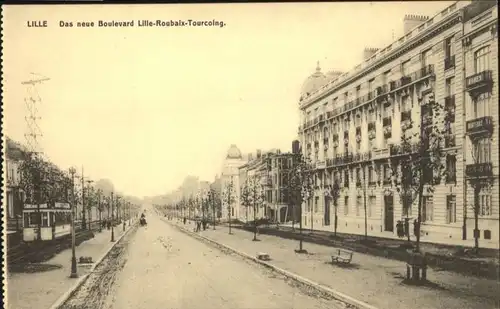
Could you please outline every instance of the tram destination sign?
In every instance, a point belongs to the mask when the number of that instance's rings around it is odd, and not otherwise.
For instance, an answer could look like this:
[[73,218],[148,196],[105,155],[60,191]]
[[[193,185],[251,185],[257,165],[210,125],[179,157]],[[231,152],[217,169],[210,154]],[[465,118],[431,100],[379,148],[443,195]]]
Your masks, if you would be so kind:
[[55,203],[55,208],[60,209],[71,209],[71,207],[69,203],[61,203],[57,202],[59,203]]
[[47,209],[48,207],[46,203],[42,204],[24,204],[24,209],[38,209],[38,207],[41,209]]

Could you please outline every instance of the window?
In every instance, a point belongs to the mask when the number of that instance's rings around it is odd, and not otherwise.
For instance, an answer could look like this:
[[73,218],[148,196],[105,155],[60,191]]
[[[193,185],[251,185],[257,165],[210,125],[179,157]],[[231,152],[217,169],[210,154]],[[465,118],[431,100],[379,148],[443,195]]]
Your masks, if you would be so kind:
[[371,93],[372,93],[372,92],[374,89],[373,85],[374,83],[374,79],[370,79],[372,80],[369,80],[368,85],[368,92]]
[[448,195],[446,199],[446,223],[448,224],[457,222],[456,217],[456,196],[454,195]]
[[446,160],[446,182],[448,183],[452,183],[456,182],[456,157],[453,155],[447,155]]
[[422,67],[424,67],[431,64],[430,62],[432,53],[432,50],[430,49],[423,51],[421,56],[422,62]]
[[346,93],[345,91],[344,96],[344,103],[348,103],[349,96],[347,91]]
[[357,196],[356,203],[356,216],[360,216],[360,210],[362,206],[362,198],[361,196]]
[[375,140],[374,138],[372,139],[368,139],[368,142],[369,150],[372,150],[375,146]]
[[314,208],[314,212],[317,213],[319,210],[319,198],[317,195],[315,198]]
[[474,53],[474,58],[475,72],[476,74],[490,69],[490,46],[487,46],[480,49]]
[[344,187],[348,188],[349,186],[349,172],[350,171],[346,170],[344,172]]
[[312,208],[311,204],[312,200],[312,199],[310,196],[307,201],[307,210],[305,211],[310,212],[311,212]]
[[491,202],[491,193],[487,190],[482,190],[479,196],[479,202],[480,206],[479,213],[482,216],[490,216],[492,215]]
[[422,202],[422,221],[425,222],[429,221],[433,221],[433,198],[430,196],[424,196]]
[[345,196],[344,201],[344,215],[346,215],[346,217],[349,213],[349,197],[347,196]]
[[391,182],[391,173],[389,164],[384,164],[383,166],[383,170],[384,184],[390,184]]
[[489,138],[483,138],[478,140],[473,144],[474,152],[474,163],[487,163],[491,162],[491,143]]
[[453,37],[448,37],[450,38],[446,38],[444,43],[445,45],[445,58],[449,58],[454,55],[454,47],[452,43],[453,41]]
[[410,64],[410,60],[408,60],[404,62],[401,65],[401,73],[404,77],[405,76],[409,74],[408,69]]
[[319,161],[319,153],[320,152],[316,151],[314,157],[316,162]]
[[361,170],[360,168],[356,168],[356,183],[357,187],[360,187],[361,185]]
[[370,196],[368,200],[369,201],[366,206],[367,208],[367,217],[372,217],[372,208],[375,207],[376,203],[376,196]]
[[375,180],[374,179],[374,173],[373,168],[372,166],[368,166],[368,180],[369,184],[374,184]]
[[488,116],[490,116],[490,112],[489,114],[490,109],[491,93],[487,92],[486,92],[479,94],[476,98],[472,99],[473,119]]
[[360,90],[361,86],[358,85],[356,88],[356,98],[360,98]]
[[375,111],[373,110],[369,110],[368,113],[367,117],[368,123],[371,123],[376,121],[375,116]]
[[408,96],[406,96],[401,98],[401,112],[406,112],[410,111],[410,113],[412,108],[411,106],[410,97]]
[[[328,158],[328,151],[326,148],[324,150],[323,157],[326,161],[326,158]],[[327,144],[326,144],[324,145],[329,145]]]
[[319,114],[319,108],[315,108],[314,113],[314,117],[316,118]]
[[338,147],[336,146],[332,148],[333,152],[333,158],[335,158],[338,154]]
[[391,72],[392,71],[387,71],[383,73],[383,83],[385,84],[389,83],[389,76]]
[[446,96],[451,96],[455,94],[455,78],[453,77],[447,78],[445,84]]
[[323,112],[326,112],[328,107],[328,102],[325,102],[323,105]]

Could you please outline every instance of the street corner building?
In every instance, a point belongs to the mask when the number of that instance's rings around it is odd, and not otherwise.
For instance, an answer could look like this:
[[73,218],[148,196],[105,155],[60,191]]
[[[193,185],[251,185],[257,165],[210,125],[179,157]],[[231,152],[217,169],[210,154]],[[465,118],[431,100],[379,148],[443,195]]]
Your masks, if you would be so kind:
[[[406,130],[419,130],[424,121],[433,121],[433,114],[422,117],[425,112],[424,105],[430,101],[439,103],[450,116],[446,121],[447,134],[444,139],[447,171],[445,179],[434,186],[434,192],[425,194],[422,201],[421,240],[469,246],[474,238],[474,212],[472,205],[479,205],[479,238],[483,245],[498,247],[499,232],[498,79],[498,12],[495,2],[483,1],[459,1],[433,16],[406,15],[403,24],[405,34],[384,48],[365,48],[363,61],[350,72],[322,72],[318,62],[316,71],[304,81],[299,103],[301,118],[299,133],[302,153],[313,161],[316,185],[315,195],[304,204],[302,216],[303,225],[312,229],[333,230],[333,205],[326,189],[336,180],[340,185],[337,211],[339,232],[363,234],[365,230],[364,207],[366,202],[367,234],[384,237],[396,237],[396,222],[405,218],[410,222],[409,231],[413,237],[413,222],[417,215],[417,201],[404,208],[397,192],[397,182],[391,175],[389,166],[398,152],[402,132]],[[410,121],[417,125],[409,126]]]

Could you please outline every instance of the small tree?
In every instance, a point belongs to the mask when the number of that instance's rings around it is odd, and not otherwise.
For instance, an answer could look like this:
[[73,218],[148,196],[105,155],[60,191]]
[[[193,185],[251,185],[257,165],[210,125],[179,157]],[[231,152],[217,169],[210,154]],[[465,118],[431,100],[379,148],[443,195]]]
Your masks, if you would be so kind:
[[[478,173],[474,172],[469,173],[468,183],[469,183],[473,190],[473,202],[471,206],[473,212],[474,218],[474,252],[476,255],[479,254],[479,215],[489,215],[492,209],[482,209],[480,201],[480,194],[483,189],[489,190],[492,185],[492,165],[488,163],[484,163],[480,168],[481,172]],[[478,150],[474,149],[471,153],[474,164],[480,164],[479,155]],[[464,215],[464,226],[467,218]]]
[[244,185],[243,191],[244,193],[244,198],[242,192],[242,199],[247,207],[252,207],[253,213],[254,236],[253,241],[257,241],[257,230],[258,226],[257,221],[257,215],[258,211],[265,203],[265,196],[261,185],[256,177],[249,177],[246,181]]
[[213,188],[210,188],[209,193],[209,200],[210,206],[212,210],[213,222],[213,229],[215,230],[216,221],[217,215],[216,217],[216,213],[220,211],[220,202],[221,200],[218,191]]
[[37,204],[37,240],[41,240],[41,218],[40,205],[44,203],[51,204],[60,199],[65,195],[64,180],[64,174],[53,165],[43,160],[39,154],[35,153],[26,153],[24,159],[19,166],[20,180],[20,186],[26,194],[26,204]]
[[314,194],[314,182],[312,166],[310,159],[302,155],[302,151],[300,148],[298,152],[294,154],[293,166],[289,171],[289,175],[286,190],[290,198],[291,202],[299,207],[299,231],[300,235],[299,240],[299,249],[295,252],[304,253],[303,247],[302,230],[302,204],[308,201]]
[[245,207],[245,212],[246,220],[248,223],[248,212],[249,206],[250,208],[252,204],[251,201],[251,192],[250,194],[248,179],[247,179],[241,187],[240,192],[240,199],[241,205]]
[[231,216],[232,206],[235,200],[235,198],[234,185],[232,179],[230,182],[226,184],[223,193],[223,202],[227,208],[228,213],[229,229],[229,234],[232,234],[231,229]]
[[420,248],[420,230],[422,219],[422,204],[425,193],[433,194],[435,185],[440,183],[441,179],[445,174],[445,164],[442,163],[443,159],[444,137],[446,133],[444,107],[435,102],[433,98],[431,98],[421,105],[420,121],[418,131],[412,130],[413,126],[413,122],[410,118],[407,128],[403,128],[400,144],[391,146],[391,155],[393,159],[390,165],[394,183],[399,194],[403,205],[403,212],[407,214],[414,200],[418,200],[417,205],[417,209],[418,213],[414,228],[416,235],[416,246],[415,251],[418,252]]
[[[337,235],[338,219],[338,202],[340,195],[340,186],[338,182],[338,179],[335,179],[333,185],[332,184],[329,188],[328,194],[332,200],[334,207],[334,237],[338,236]],[[365,208],[365,221],[366,219],[366,206]]]

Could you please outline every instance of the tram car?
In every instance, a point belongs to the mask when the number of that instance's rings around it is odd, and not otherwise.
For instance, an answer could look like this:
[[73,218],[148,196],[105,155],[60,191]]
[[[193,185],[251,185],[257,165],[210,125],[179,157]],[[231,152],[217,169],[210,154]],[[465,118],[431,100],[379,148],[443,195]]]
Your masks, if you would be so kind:
[[69,203],[55,203],[53,207],[50,207],[46,204],[35,205],[31,204],[24,204],[22,217],[23,223],[23,240],[26,242],[31,242],[37,240],[38,236],[39,220],[41,216],[41,229],[40,236],[42,241],[48,241],[60,238],[71,233],[71,208]]

